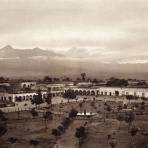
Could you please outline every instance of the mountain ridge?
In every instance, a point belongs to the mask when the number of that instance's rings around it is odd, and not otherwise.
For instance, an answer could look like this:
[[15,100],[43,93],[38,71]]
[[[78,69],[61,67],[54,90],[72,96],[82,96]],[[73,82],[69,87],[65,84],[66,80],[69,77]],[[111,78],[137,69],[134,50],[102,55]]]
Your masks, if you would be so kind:
[[129,64],[107,63],[102,63],[102,61],[98,60],[87,60],[82,58],[76,59],[71,58],[66,55],[54,52],[55,51],[49,50],[45,50],[35,47],[37,48],[29,49],[16,49],[11,46],[12,45],[8,45],[0,49],[0,75],[5,76],[20,76],[27,77],[31,76],[36,77],[48,75],[57,76],[65,75],[70,76],[78,76],[80,73],[85,72],[91,77],[101,78],[114,76],[115,77],[136,78],[144,79],[148,79],[148,63],[140,64]]
[[46,56],[47,58],[56,57],[63,57],[63,55],[59,53],[57,53],[51,50],[44,50],[39,48],[27,49],[16,49],[11,46],[12,45],[8,45],[0,49],[0,56],[1,60],[3,57],[4,59],[7,58],[5,59],[14,58],[27,58],[37,56]]

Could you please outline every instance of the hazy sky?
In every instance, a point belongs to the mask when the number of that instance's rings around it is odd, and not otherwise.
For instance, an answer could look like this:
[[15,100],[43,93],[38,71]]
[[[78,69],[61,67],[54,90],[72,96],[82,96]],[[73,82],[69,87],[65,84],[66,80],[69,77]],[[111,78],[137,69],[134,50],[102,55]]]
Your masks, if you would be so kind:
[[17,48],[29,48],[38,47],[46,49],[52,49],[58,52],[65,52],[69,57],[74,58],[78,57],[92,59],[93,57],[107,63],[112,62],[117,62],[121,64],[126,63],[144,63],[148,62],[148,0],[0,0],[0,48],[8,44],[9,44]]

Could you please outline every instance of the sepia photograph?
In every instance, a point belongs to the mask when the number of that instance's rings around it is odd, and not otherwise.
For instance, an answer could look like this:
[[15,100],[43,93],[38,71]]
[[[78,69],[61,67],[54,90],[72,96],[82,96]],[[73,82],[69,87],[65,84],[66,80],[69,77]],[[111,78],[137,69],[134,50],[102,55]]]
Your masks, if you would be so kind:
[[148,148],[148,0],[0,0],[0,148]]

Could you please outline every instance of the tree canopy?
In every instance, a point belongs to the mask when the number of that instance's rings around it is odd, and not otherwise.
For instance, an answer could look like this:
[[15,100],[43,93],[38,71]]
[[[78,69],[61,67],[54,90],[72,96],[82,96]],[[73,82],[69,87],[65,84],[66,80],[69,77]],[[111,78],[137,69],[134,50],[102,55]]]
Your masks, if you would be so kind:
[[124,79],[120,79],[112,77],[108,80],[107,85],[108,86],[118,86],[116,87],[127,86],[128,85],[128,81]]
[[70,89],[68,89],[63,95],[64,98],[75,99],[76,97],[76,95],[74,91]]

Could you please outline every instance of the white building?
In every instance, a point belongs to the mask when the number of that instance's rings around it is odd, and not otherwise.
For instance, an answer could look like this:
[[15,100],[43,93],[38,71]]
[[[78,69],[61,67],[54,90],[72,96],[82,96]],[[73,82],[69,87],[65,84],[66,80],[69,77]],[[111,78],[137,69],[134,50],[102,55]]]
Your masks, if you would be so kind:
[[21,84],[21,88],[31,88],[32,86],[36,86],[36,82],[21,82],[20,86]]
[[[6,93],[0,93],[0,101],[10,101],[14,102],[21,101],[25,101],[30,100],[31,101],[35,96],[36,98],[37,94],[36,92],[31,92],[33,93],[10,93],[12,94]],[[43,99],[46,98],[46,94],[48,94],[46,92],[42,92],[42,97]]]
[[[92,95],[93,96],[103,95],[104,96],[125,96],[130,95],[138,97],[143,97],[148,98],[148,88],[125,88],[121,87],[123,88],[117,87],[104,87],[92,88],[94,87],[86,88],[79,88],[73,87],[73,88],[71,87],[70,89],[76,93],[76,95],[88,96]],[[65,90],[66,92],[69,88],[65,88]]]

